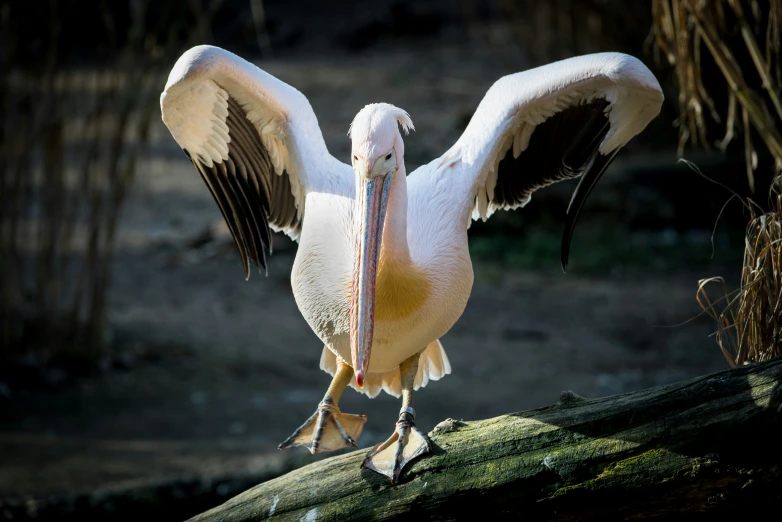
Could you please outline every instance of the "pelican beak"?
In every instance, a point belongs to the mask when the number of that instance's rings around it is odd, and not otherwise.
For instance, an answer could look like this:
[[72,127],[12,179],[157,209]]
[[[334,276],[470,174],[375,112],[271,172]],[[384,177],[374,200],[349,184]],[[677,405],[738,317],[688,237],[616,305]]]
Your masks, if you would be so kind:
[[369,364],[373,339],[376,277],[385,217],[392,182],[396,169],[391,169],[387,174],[370,177],[359,174],[357,184],[357,206],[355,215],[356,255],[352,284],[350,316],[350,338],[352,361],[358,387],[363,388],[365,375]]

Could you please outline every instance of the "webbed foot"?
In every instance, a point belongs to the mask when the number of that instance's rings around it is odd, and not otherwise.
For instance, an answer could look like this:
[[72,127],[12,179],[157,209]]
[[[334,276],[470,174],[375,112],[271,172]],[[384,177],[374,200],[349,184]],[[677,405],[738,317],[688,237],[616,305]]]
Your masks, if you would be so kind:
[[363,462],[362,467],[378,472],[390,478],[393,485],[397,482],[401,472],[408,463],[419,456],[431,451],[431,444],[427,436],[415,427],[414,421],[415,415],[413,408],[409,407],[403,409],[400,414],[395,431],[389,439],[375,446]]
[[361,434],[367,415],[359,415],[342,413],[331,401],[325,400],[320,403],[316,412],[286,440],[278,446],[280,450],[298,446],[304,446],[313,454],[341,449],[348,447],[356,447],[356,442]]

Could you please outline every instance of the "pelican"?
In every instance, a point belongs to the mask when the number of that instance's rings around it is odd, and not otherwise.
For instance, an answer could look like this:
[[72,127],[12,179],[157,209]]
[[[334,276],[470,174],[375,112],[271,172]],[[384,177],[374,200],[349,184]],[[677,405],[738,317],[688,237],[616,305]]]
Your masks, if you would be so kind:
[[488,91],[458,141],[440,157],[407,174],[403,136],[415,128],[408,112],[387,103],[368,104],[357,113],[348,130],[352,146],[350,166],[330,155],[308,99],[296,89],[232,53],[216,47],[200,45],[186,52],[175,64],[161,97],[162,119],[205,182],[222,213],[240,253],[246,280],[252,263],[265,272],[272,231],[285,233],[299,243],[291,276],[293,294],[303,317],[324,345],[319,367],[334,377],[315,413],[279,447],[305,446],[312,454],[356,446],[367,416],[343,413],[337,405],[347,385],[372,398],[382,390],[403,400],[393,435],[370,450],[361,466],[383,474],[396,484],[406,463],[431,450],[430,440],[415,426],[412,392],[452,372],[440,339],[462,315],[474,284],[467,232],[472,220],[485,220],[496,211],[525,207],[535,190],[565,179],[580,178],[567,210],[561,249],[561,265],[566,270],[574,226],[583,204],[616,154],[660,112],[664,96],[654,75],[637,58],[617,53],[600,53],[572,58],[500,78]]

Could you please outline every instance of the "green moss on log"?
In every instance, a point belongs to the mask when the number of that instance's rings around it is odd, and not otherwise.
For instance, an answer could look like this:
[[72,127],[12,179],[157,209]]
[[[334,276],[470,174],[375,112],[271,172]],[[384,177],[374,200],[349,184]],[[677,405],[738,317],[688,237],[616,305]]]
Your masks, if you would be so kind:
[[472,422],[445,420],[430,433],[436,451],[408,467],[397,486],[390,486],[383,477],[359,468],[366,449],[322,460],[260,485],[193,519],[197,521],[245,522],[259,520],[333,520],[456,519],[480,505],[485,515],[518,516],[563,520],[632,516],[639,518],[673,514],[741,510],[741,514],[781,500],[782,449],[777,440],[782,418],[782,361],[775,360],[670,385],[623,395],[587,400],[565,393],[554,406]]

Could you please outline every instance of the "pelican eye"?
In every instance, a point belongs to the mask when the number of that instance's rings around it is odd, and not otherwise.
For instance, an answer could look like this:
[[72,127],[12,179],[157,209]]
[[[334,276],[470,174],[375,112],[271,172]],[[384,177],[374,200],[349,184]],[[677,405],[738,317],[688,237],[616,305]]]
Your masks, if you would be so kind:
[[358,161],[358,159],[356,155],[354,155],[353,158],[354,161]]
[[386,161],[390,160],[392,156],[392,155],[390,152],[385,158]]

